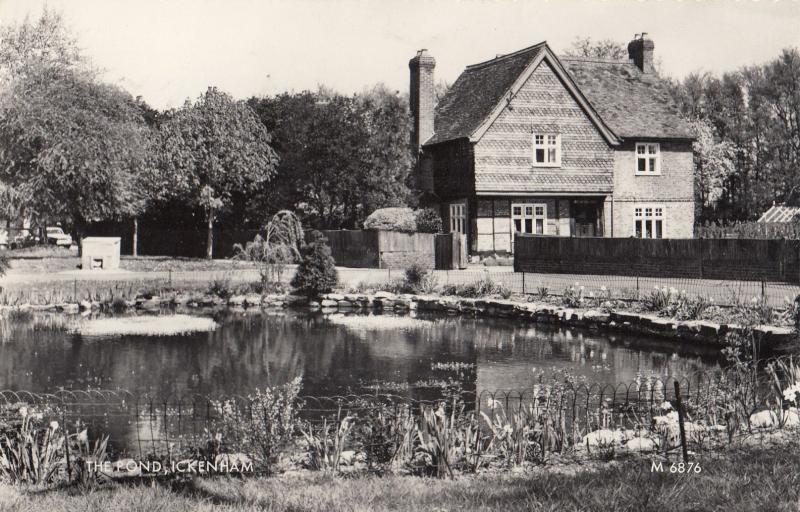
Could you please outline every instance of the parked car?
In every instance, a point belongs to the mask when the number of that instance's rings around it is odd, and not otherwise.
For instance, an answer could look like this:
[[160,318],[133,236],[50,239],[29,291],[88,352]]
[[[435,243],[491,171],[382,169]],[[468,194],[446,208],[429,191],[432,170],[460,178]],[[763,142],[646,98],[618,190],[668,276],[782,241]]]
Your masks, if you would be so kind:
[[68,248],[72,246],[73,242],[71,235],[64,233],[62,227],[46,227],[46,235],[47,243],[59,246]]

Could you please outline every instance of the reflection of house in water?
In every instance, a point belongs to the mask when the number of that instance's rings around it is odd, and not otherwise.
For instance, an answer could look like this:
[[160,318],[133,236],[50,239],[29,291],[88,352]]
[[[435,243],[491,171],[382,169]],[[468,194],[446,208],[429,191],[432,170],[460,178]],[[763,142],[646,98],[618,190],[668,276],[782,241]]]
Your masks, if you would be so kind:
[[549,376],[555,371],[566,371],[577,378],[585,378],[588,383],[613,384],[633,381],[637,376],[686,374],[704,369],[708,365],[699,357],[692,358],[685,354],[677,358],[676,348],[673,341],[663,350],[656,350],[652,341],[638,340],[632,337],[614,336],[578,330],[523,326],[518,326],[510,333],[506,330],[502,332],[502,340],[491,334],[484,338],[479,348],[476,385],[478,392],[500,390],[519,390],[530,389],[543,374]]

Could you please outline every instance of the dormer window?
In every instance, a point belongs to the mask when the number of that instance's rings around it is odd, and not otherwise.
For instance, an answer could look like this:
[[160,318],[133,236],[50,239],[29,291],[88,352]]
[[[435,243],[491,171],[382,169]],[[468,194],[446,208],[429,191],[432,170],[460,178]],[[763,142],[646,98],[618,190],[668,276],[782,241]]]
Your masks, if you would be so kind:
[[549,167],[556,167],[561,165],[561,137],[557,134],[533,134],[534,158],[534,166]]
[[636,175],[658,175],[661,173],[660,162],[660,147],[658,143],[636,143]]

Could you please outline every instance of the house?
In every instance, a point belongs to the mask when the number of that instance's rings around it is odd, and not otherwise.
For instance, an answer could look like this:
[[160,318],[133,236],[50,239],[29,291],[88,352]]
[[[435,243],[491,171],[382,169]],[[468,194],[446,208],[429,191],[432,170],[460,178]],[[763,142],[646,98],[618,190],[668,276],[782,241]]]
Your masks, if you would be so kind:
[[445,225],[468,236],[470,254],[512,253],[514,233],[583,237],[693,238],[694,210],[692,132],[671,101],[665,83],[655,75],[653,65],[654,42],[644,34],[638,35],[628,44],[629,61],[557,57],[546,42],[467,67],[434,108],[434,59],[427,50],[420,50],[410,62],[410,97],[413,121],[412,144],[419,150],[418,179],[425,192],[439,204]]

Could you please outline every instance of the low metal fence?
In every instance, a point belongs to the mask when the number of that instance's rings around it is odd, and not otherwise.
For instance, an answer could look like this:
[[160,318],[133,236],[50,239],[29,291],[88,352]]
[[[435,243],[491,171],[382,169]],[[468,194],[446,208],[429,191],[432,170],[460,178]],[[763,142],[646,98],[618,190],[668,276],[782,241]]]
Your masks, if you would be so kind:
[[[781,428],[797,437],[800,419],[793,403],[772,385],[775,374],[764,360],[755,372],[724,370],[680,376],[646,377],[615,385],[567,380],[546,376],[530,389],[487,391],[440,396],[429,400],[419,400],[407,395],[373,394],[298,398],[297,420],[311,431],[332,424],[335,431],[346,416],[356,425],[344,449],[391,452],[399,450],[405,433],[415,435],[417,427],[408,428],[407,419],[419,418],[424,407],[435,411],[454,432],[462,432],[467,424],[485,441],[486,456],[492,456],[487,446],[507,443],[506,435],[524,435],[530,444],[541,443],[541,450],[558,451],[591,450],[674,451],[680,447],[675,412],[680,410],[688,429],[687,442],[696,451]],[[207,445],[223,427],[226,407],[238,411],[235,417],[247,423],[246,429],[263,429],[266,412],[251,396],[228,396],[223,403],[205,395],[157,396],[118,390],[62,390],[52,393],[0,390],[0,420],[13,418],[22,403],[34,409],[48,408],[69,433],[87,427],[91,436],[109,435],[114,453],[144,460],[152,458],[178,459]],[[237,445],[227,449],[245,452],[254,447]],[[783,385],[790,386],[789,375],[780,375]]]

